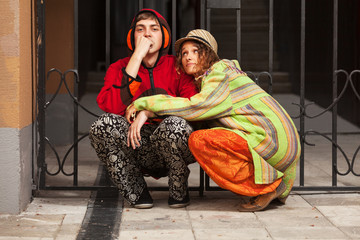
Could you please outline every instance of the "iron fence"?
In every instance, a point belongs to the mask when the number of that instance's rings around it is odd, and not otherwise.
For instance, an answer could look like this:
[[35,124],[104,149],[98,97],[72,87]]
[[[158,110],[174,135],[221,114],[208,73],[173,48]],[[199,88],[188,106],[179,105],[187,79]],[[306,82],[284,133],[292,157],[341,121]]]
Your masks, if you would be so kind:
[[[75,18],[74,28],[75,38],[74,69],[70,69],[64,72],[54,68],[46,73],[45,66],[45,7],[46,1],[37,0],[37,40],[38,68],[38,86],[37,99],[38,113],[36,119],[36,144],[37,166],[33,166],[37,171],[37,183],[36,189],[71,190],[91,190],[110,187],[108,186],[78,186],[78,160],[79,156],[78,145],[89,134],[78,135],[78,106],[92,116],[98,116],[80,104],[78,100],[78,85],[80,78],[78,71],[78,0],[74,0]],[[360,105],[360,95],[355,86],[356,75],[360,74],[360,70],[346,71],[338,68],[338,0],[333,1],[333,35],[332,90],[332,102],[324,109],[314,114],[309,112],[309,108],[313,103],[305,103],[305,34],[306,0],[301,0],[300,54],[300,102],[295,104],[298,108],[298,115],[291,117],[300,121],[299,132],[302,150],[299,165],[299,184],[294,186],[293,190],[310,191],[360,191],[360,185],[338,186],[338,177],[351,175],[359,177],[360,173],[356,171],[356,164],[359,158],[360,144],[356,148],[351,158],[338,142],[339,133],[338,128],[338,104],[343,98],[346,91],[352,91]],[[73,126],[73,142],[62,158],[46,135],[46,111],[58,95],[59,89],[64,86],[72,100],[74,125]],[[330,143],[332,147],[331,176],[331,186],[311,186],[305,184],[305,146],[315,146],[307,137],[315,135]],[[234,9],[236,13],[236,30],[237,42],[236,51],[237,59],[241,60],[241,0],[201,0],[201,27],[211,31],[210,18],[213,9],[224,8]],[[263,76],[268,79],[268,91],[271,95],[273,85],[272,78],[273,74],[274,42],[274,0],[269,0],[269,28],[268,32],[269,40],[268,50],[269,54],[268,69],[258,73],[246,72],[257,84]],[[308,119],[313,119],[323,115],[331,110],[332,122],[331,134],[313,130],[306,130],[305,123]],[[198,187],[191,187],[190,190],[200,191],[200,195],[205,190],[210,191],[223,190],[216,186],[211,186],[209,177],[200,169],[200,181]],[[110,0],[106,0],[106,66],[110,65]],[[49,76],[57,73],[60,79],[57,90],[50,100],[46,100],[46,93],[45,89]],[[60,175],[72,177],[72,184],[64,186],[54,186],[47,183],[47,176]],[[56,157],[57,168],[51,172],[47,167],[46,148],[50,149]],[[176,0],[172,0],[172,29],[176,33]],[[338,155],[339,151],[345,160],[345,169],[338,169]],[[65,164],[70,158],[72,152],[73,161],[72,170],[68,171],[64,169]],[[72,91],[67,81],[67,77],[70,73],[74,78]],[[338,84],[339,78],[345,79],[345,83],[339,94]],[[168,187],[158,187],[151,190],[166,190]],[[140,0],[138,4],[140,9],[144,7],[144,2]],[[177,35],[173,34],[174,43]],[[359,131],[352,134],[360,134]]]

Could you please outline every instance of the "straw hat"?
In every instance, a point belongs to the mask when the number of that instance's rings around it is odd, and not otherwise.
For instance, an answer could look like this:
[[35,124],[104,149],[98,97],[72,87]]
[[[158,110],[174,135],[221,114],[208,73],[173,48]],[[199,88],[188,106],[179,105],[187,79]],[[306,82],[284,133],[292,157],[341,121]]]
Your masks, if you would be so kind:
[[192,40],[193,41],[198,41],[203,43],[215,52],[216,56],[217,54],[218,46],[216,41],[214,37],[207,31],[202,29],[196,29],[189,32],[186,37],[180,39],[175,42],[175,51],[178,52],[181,45],[184,41]]

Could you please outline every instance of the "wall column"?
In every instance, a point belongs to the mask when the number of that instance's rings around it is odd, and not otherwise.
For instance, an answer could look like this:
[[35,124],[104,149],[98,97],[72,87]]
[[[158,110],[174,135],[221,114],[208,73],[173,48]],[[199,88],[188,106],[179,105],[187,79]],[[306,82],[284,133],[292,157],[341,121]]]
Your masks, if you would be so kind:
[[31,199],[32,185],[32,126],[33,122],[32,115],[32,56],[31,52],[32,46],[32,14],[33,1],[23,0],[1,0],[0,5],[0,73],[0,171],[0,213],[6,213],[15,214],[19,213],[26,208]]

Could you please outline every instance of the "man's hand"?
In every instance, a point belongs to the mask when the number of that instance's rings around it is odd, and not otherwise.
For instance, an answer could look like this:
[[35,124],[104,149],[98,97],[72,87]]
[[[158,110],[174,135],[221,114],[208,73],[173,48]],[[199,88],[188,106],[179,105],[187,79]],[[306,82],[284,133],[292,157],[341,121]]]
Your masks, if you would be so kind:
[[136,46],[134,51],[134,55],[138,56],[141,60],[146,56],[149,51],[151,46],[153,45],[152,41],[148,38],[144,36],[139,36],[136,40],[136,42],[135,46]]
[[136,40],[136,46],[134,52],[131,57],[125,69],[128,75],[132,76],[134,79],[137,76],[141,63],[147,54],[149,52],[150,48],[153,44],[149,39],[143,36],[139,36]]
[[127,146],[130,147],[130,145],[131,145],[133,149],[140,146],[140,142],[139,142],[141,139],[140,131],[145,122],[151,117],[154,117],[155,115],[154,113],[147,110],[140,111],[130,126],[128,131],[127,140]]

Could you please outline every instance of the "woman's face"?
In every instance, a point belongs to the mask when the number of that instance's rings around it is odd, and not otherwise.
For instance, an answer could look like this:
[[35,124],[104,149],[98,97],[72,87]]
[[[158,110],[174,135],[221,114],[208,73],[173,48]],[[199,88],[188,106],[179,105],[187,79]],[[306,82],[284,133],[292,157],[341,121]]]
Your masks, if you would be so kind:
[[199,65],[199,50],[194,41],[187,41],[183,43],[181,50],[181,59],[183,68],[186,73],[190,75],[195,75],[199,70],[198,63]]

